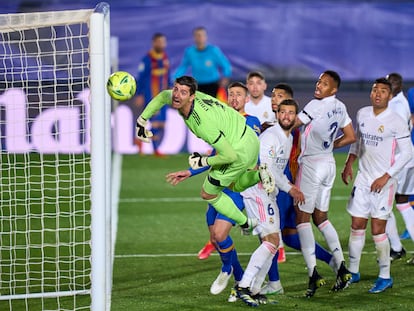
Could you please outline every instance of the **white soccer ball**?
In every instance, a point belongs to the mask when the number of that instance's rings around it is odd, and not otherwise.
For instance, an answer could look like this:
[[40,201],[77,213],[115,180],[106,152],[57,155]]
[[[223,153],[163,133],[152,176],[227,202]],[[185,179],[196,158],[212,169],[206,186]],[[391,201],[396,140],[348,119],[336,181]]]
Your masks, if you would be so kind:
[[133,76],[127,72],[123,71],[117,71],[112,74],[108,79],[106,84],[108,94],[114,99],[120,101],[125,101],[131,99],[135,95],[136,89],[136,82]]

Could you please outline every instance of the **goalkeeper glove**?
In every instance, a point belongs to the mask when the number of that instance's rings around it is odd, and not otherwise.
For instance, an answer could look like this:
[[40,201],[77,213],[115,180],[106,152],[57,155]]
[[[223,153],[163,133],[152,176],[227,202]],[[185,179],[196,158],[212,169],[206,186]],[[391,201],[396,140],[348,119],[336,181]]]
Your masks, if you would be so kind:
[[153,133],[145,128],[147,123],[147,120],[146,120],[140,116],[139,116],[136,123],[136,134],[137,138],[145,142],[150,142],[150,139],[153,135]]
[[189,164],[192,169],[198,169],[209,165],[207,162],[207,156],[203,156],[198,153],[199,152],[193,152],[189,157]]

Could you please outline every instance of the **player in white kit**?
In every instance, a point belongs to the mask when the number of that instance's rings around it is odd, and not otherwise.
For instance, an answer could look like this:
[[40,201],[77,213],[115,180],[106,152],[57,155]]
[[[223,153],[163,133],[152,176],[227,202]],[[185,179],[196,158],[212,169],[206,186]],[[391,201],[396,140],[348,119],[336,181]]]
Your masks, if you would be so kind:
[[[315,293],[316,289],[327,283],[316,270],[315,239],[310,221],[311,217],[325,239],[334,258],[337,275],[336,281],[332,288],[334,292],[346,287],[351,276],[346,268],[341,245],[336,230],[328,218],[327,213],[329,209],[330,196],[336,173],[336,166],[333,154],[333,149],[345,146],[355,141],[355,134],[352,126],[352,122],[347,112],[346,106],[335,97],[340,85],[340,76],[334,71],[328,70],[321,74],[316,84],[314,95],[315,99],[311,100],[297,116],[297,126],[306,125],[301,135],[301,154],[299,158],[299,169],[296,180],[296,184],[305,196],[305,203],[296,207],[297,219],[297,229],[300,240],[302,253],[308,269],[309,281],[306,297],[312,297]],[[344,134],[337,136],[340,129]]]
[[238,297],[251,306],[257,306],[261,303],[266,303],[266,296],[260,294],[262,284],[268,272],[278,248],[280,227],[279,210],[276,204],[276,199],[279,189],[288,193],[294,198],[295,202],[304,203],[304,198],[303,194],[296,186],[292,184],[284,174],[285,168],[289,160],[290,153],[292,146],[293,138],[290,134],[292,128],[295,122],[296,115],[298,110],[298,104],[292,99],[286,99],[280,103],[278,114],[278,122],[259,136],[260,144],[260,148],[259,157],[261,165],[266,164],[268,169],[274,174],[276,186],[274,191],[268,195],[260,183],[247,189],[241,193],[244,199],[245,209],[249,217],[255,217],[259,220],[259,224],[252,232],[259,235],[263,243],[254,251],[246,268],[242,279],[239,283],[236,289]]
[[402,118],[388,107],[388,102],[392,97],[391,84],[386,78],[380,78],[375,81],[370,94],[371,106],[362,108],[358,111],[356,128],[357,140],[351,147],[342,174],[342,180],[348,185],[348,179],[353,177],[352,165],[358,157],[358,173],[356,177],[347,209],[352,218],[351,230],[349,240],[349,269],[352,274],[351,284],[360,281],[359,266],[362,252],[365,242],[365,233],[369,217],[371,219],[371,231],[376,249],[379,268],[379,276],[369,293],[379,293],[393,286],[393,280],[390,275],[390,245],[385,230],[387,219],[392,211],[393,201],[397,188],[397,175],[413,156],[412,145],[408,128]]
[[268,122],[272,122],[276,121],[275,114],[272,109],[271,98],[265,94],[267,86],[264,75],[260,72],[256,71],[253,71],[248,73],[246,80],[246,85],[248,88],[250,96],[250,100],[246,103],[245,108],[246,113],[250,115],[255,116],[260,120],[261,124]]
[[[398,186],[395,198],[396,202],[396,207],[400,212],[405,224],[407,230],[411,238],[414,237],[414,212],[409,201],[409,195],[414,193],[414,157],[401,171],[398,177]],[[410,133],[412,129],[411,113],[408,101],[402,90],[403,83],[401,74],[396,73],[390,73],[386,78],[391,84],[393,97],[388,104],[389,108],[400,115],[406,123]],[[392,261],[403,257],[407,254],[400,240],[394,213],[392,212],[387,222],[386,231],[388,237],[390,241],[390,256]]]

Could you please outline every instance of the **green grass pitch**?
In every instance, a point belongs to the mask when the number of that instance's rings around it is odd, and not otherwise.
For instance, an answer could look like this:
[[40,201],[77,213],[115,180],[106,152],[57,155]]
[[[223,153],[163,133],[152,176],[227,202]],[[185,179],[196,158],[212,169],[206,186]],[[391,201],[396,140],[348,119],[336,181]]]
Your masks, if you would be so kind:
[[[238,310],[242,308],[250,308],[239,301],[228,304],[227,299],[232,283],[231,279],[227,290],[216,296],[210,294],[209,289],[220,270],[220,260],[215,252],[208,260],[201,261],[195,255],[208,239],[208,232],[205,222],[206,204],[199,199],[200,188],[204,176],[196,176],[174,187],[166,183],[165,176],[168,172],[187,168],[187,155],[183,154],[162,159],[149,156],[128,155],[123,158],[122,184],[120,197],[118,229],[113,276],[112,311],[139,310]],[[338,293],[329,292],[335,278],[331,270],[324,262],[318,262],[319,271],[327,280],[327,285],[319,289],[312,299],[303,298],[308,279],[302,254],[287,247],[287,261],[279,265],[281,280],[286,294],[278,296],[276,305],[261,305],[259,309],[268,310],[280,309],[287,310],[407,310],[413,309],[413,299],[414,287],[413,278],[414,266],[407,265],[404,260],[392,263],[391,272],[394,279],[394,287],[380,294],[369,294],[368,290],[377,276],[378,270],[373,242],[368,228],[367,237],[361,264],[361,281]],[[351,186],[345,186],[340,179],[340,173],[346,154],[337,153],[337,179],[333,190],[329,216],[339,234],[346,258],[350,223],[350,218],[345,209]],[[259,244],[256,236],[242,236],[237,228],[233,228],[232,234],[242,266],[246,266],[251,253]],[[406,260],[411,256],[414,248],[411,241],[405,240],[403,243],[408,252]],[[400,232],[404,229],[404,224],[398,212],[395,212]],[[315,237],[322,245],[326,246],[319,232],[314,226]]]

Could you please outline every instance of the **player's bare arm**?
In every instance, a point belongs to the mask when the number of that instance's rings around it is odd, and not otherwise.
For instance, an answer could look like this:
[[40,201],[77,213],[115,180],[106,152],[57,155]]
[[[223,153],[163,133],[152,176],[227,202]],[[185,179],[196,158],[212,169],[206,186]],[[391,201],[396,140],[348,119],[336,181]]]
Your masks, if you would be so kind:
[[358,157],[354,154],[349,154],[344,166],[344,168],[341,173],[341,177],[343,182],[347,185],[349,184],[349,181],[351,181],[353,178],[353,167],[352,169],[353,164],[357,158]]
[[340,148],[346,146],[355,142],[356,141],[356,137],[355,132],[353,128],[352,123],[350,123],[342,129],[343,135],[342,135],[335,139],[334,144],[334,148]]

